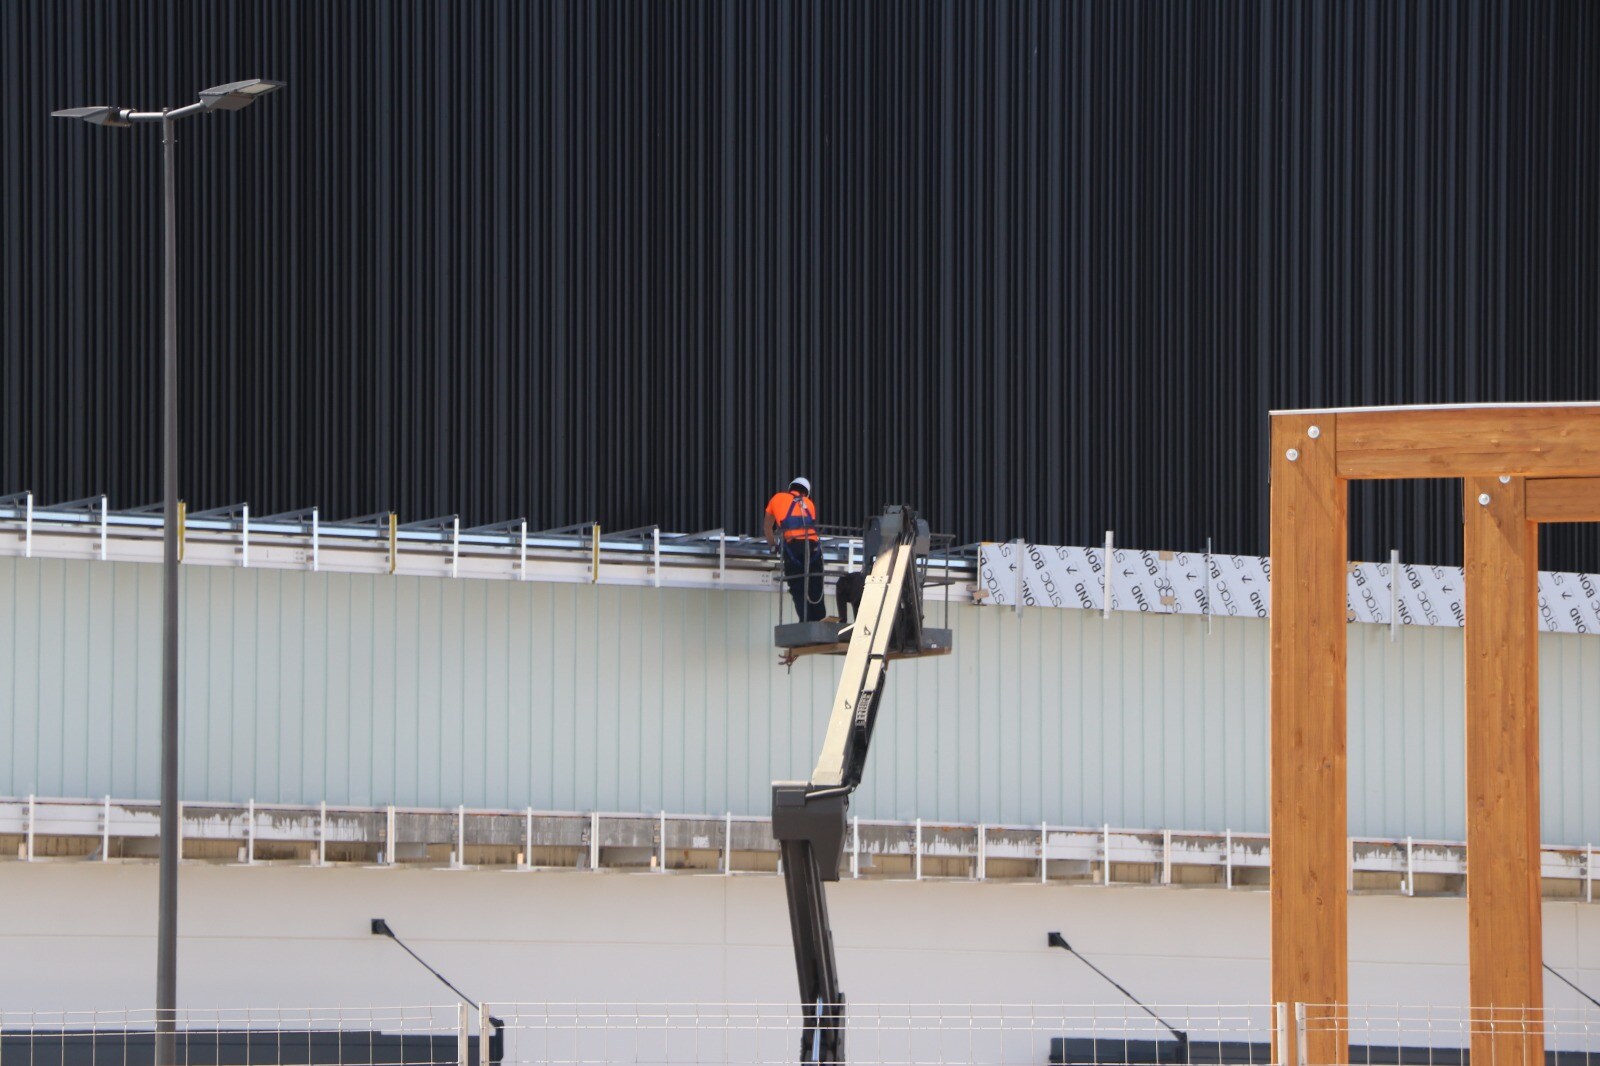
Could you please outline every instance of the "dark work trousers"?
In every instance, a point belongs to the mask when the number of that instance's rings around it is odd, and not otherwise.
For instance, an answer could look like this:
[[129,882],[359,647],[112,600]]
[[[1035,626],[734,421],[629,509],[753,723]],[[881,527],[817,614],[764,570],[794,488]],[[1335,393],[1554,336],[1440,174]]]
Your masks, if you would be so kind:
[[836,597],[838,604],[837,616],[842,624],[858,616],[864,585],[864,571],[854,571],[840,576],[836,586]]
[[823,560],[820,545],[813,541],[796,540],[783,542],[782,551],[785,579],[788,583],[799,621],[820,621],[825,615],[823,584]]

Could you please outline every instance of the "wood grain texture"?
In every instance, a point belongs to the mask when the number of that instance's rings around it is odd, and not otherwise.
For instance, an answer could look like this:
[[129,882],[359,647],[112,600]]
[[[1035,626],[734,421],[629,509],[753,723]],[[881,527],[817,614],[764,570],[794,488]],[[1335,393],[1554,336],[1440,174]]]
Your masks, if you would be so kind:
[[1477,407],[1348,411],[1338,415],[1338,476],[1354,479],[1381,479],[1516,476],[1581,476],[1600,471],[1600,405],[1536,407],[1486,405]]
[[[1344,1003],[1348,995],[1346,848],[1347,814],[1346,721],[1346,631],[1347,483],[1336,475],[1334,422],[1314,416],[1283,415],[1272,417],[1271,554],[1273,605],[1270,621],[1271,837],[1271,992],[1274,1002]],[[1308,1035],[1308,1061],[1325,1064],[1346,1062],[1349,1050],[1333,1031]],[[1296,1061],[1291,1047],[1279,1061]],[[1313,439],[1308,430],[1315,424],[1321,433]]]
[[1542,1027],[1497,1024],[1527,1017],[1536,1020],[1542,1007],[1542,931],[1540,894],[1537,629],[1537,525],[1529,521],[1525,485],[1519,478],[1503,485],[1498,478],[1466,478],[1464,488],[1466,754],[1470,1003],[1496,1022],[1495,1032],[1475,1024],[1471,1052],[1473,1062],[1543,1063]]
[[1585,522],[1600,522],[1600,477],[1530,478],[1526,483],[1527,520],[1537,523]]

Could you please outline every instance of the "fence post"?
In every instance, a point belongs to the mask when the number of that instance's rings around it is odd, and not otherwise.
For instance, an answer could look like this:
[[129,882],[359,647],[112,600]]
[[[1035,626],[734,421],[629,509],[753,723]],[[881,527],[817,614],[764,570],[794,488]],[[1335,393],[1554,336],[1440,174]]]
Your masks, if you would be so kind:
[[491,1066],[490,1043],[490,1035],[493,1028],[487,1003],[479,1003],[479,1033],[478,1066]]
[[469,1005],[464,1001],[458,1004],[457,1061],[457,1066],[472,1066],[469,1055]]
[[916,818],[915,828],[914,875],[914,880],[922,881],[922,818]]
[[1276,1066],[1287,1066],[1287,1057],[1289,1049],[1289,1016],[1288,1005],[1285,1001],[1274,1004],[1275,1014],[1276,1046],[1273,1061]]
[[1307,1019],[1306,1004],[1297,1002],[1295,1006],[1296,1025],[1295,1052],[1297,1066],[1308,1066],[1307,1049]]

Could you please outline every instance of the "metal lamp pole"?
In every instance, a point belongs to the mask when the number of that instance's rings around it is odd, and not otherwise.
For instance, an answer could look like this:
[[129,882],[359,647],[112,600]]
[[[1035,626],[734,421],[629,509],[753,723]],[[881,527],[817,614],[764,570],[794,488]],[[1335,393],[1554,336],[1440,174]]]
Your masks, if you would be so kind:
[[159,894],[156,997],[156,1066],[176,1066],[177,909],[179,840],[178,779],[178,426],[175,191],[173,122],[192,114],[241,109],[284,84],[266,79],[254,79],[213,87],[202,92],[198,101],[180,108],[151,112],[100,106],[53,111],[54,117],[73,118],[104,126],[124,127],[136,122],[160,122],[162,133],[164,244],[163,332],[163,599]]

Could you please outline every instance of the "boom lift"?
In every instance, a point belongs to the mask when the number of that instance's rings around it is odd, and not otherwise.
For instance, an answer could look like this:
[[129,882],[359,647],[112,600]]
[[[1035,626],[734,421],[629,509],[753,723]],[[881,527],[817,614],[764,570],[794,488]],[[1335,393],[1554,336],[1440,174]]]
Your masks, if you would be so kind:
[[[839,984],[823,882],[837,880],[851,794],[860,783],[890,660],[946,654],[951,650],[951,630],[924,627],[922,592],[931,540],[928,524],[909,507],[894,504],[873,520],[867,538],[870,567],[854,625],[835,628],[832,623],[803,623],[779,627],[777,642],[792,652],[814,651],[844,655],[845,662],[818,762],[809,781],[773,783],[772,831],[780,847],[804,1017],[800,1061],[805,1065],[844,1062],[845,999]],[[828,627],[828,632],[797,632],[799,626]]]

